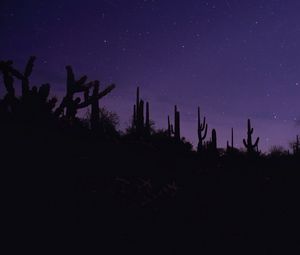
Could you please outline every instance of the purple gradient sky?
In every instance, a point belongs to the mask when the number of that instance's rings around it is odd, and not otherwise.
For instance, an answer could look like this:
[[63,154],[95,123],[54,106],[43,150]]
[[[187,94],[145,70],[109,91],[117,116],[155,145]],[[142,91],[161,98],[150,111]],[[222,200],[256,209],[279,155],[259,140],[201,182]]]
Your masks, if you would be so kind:
[[[128,126],[135,97],[135,88],[139,84],[143,98],[150,101],[152,118],[158,128],[166,127],[167,114],[173,114],[173,105],[177,104],[182,116],[182,135],[195,144],[197,138],[196,127],[196,114],[198,104],[207,118],[209,130],[216,127],[219,147],[224,146],[229,139],[231,126],[235,128],[235,145],[240,148],[246,133],[246,120],[250,117],[255,130],[253,135],[261,137],[260,148],[265,151],[273,145],[281,145],[287,148],[290,141],[299,133],[300,101],[300,1],[296,0],[217,0],[205,1],[195,0],[183,1],[128,0],[58,1],[34,0],[26,1],[2,0],[0,4],[0,59],[13,59],[17,67],[23,68],[30,54],[38,57],[32,79],[35,84],[50,82],[53,87],[53,94],[60,96],[64,93],[66,76],[64,65],[71,64],[78,76],[86,74],[92,79],[99,79],[104,85],[114,82],[118,87],[101,103],[120,115],[120,128]],[[2,96],[4,91],[1,85],[0,90]]]

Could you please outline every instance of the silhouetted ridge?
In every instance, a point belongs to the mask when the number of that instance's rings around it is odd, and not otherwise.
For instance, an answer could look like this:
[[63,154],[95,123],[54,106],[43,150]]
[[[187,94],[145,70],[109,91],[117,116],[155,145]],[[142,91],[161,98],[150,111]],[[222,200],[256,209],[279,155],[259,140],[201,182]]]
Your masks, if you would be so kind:
[[[151,119],[150,103],[141,99],[139,86],[133,98],[134,103],[131,124],[125,132],[117,131],[118,116],[101,106],[101,99],[111,93],[116,86],[112,84],[102,89],[98,80],[89,81],[86,75],[76,79],[72,67],[67,65],[66,93],[57,107],[57,98],[50,96],[51,86],[47,83],[38,86],[32,86],[29,79],[33,70],[35,57],[30,57],[23,72],[14,69],[12,61],[0,61],[0,68],[6,93],[0,101],[0,128],[2,179],[4,183],[4,195],[9,204],[3,207],[13,219],[9,223],[9,228],[20,235],[26,243],[51,242],[43,247],[54,247],[54,238],[60,237],[64,244],[68,238],[73,248],[75,243],[81,244],[86,240],[96,245],[96,249],[103,251],[106,246],[116,254],[124,253],[124,247],[134,246],[140,254],[150,247],[149,254],[155,254],[160,251],[178,251],[182,254],[193,254],[194,248],[201,253],[223,254],[225,247],[239,249],[241,254],[253,247],[253,254],[265,249],[281,250],[284,255],[287,249],[299,245],[297,237],[292,230],[299,230],[298,220],[300,212],[297,202],[300,192],[300,177],[299,136],[291,144],[293,155],[280,147],[273,147],[270,154],[263,154],[258,149],[259,137],[253,142],[253,129],[249,118],[247,124],[247,138],[242,141],[247,151],[235,149],[233,127],[231,131],[231,143],[224,149],[218,146],[219,133],[213,127],[209,133],[206,118],[201,119],[199,106],[197,122],[198,145],[196,152],[181,134],[181,122],[179,108],[175,104],[173,117],[168,116],[166,129],[156,130]],[[78,109],[87,109],[87,116],[79,118]],[[21,96],[17,95],[17,81],[21,83]],[[84,255],[90,245],[84,245]]]

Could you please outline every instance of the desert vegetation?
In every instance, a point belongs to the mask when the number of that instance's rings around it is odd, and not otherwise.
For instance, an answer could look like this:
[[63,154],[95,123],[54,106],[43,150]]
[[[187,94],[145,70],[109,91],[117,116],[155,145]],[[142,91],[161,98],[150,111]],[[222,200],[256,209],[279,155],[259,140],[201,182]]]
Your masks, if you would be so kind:
[[[143,254],[155,252],[155,248],[148,245],[154,240],[161,245],[162,251],[190,251],[195,248],[204,251],[219,251],[228,246],[243,250],[244,254],[261,245],[286,251],[286,243],[295,243],[293,231],[297,229],[299,184],[300,148],[298,135],[291,145],[292,152],[276,146],[267,155],[259,150],[259,137],[254,136],[254,124],[248,118],[243,143],[245,150],[234,148],[234,128],[226,148],[218,148],[216,128],[208,135],[208,123],[198,107],[198,145],[196,150],[181,136],[179,107],[175,105],[173,116],[166,116],[166,129],[155,130],[151,116],[151,104],[141,99],[141,90],[137,88],[130,126],[124,133],[117,129],[118,117],[100,104],[102,99],[118,88],[113,84],[102,88],[98,80],[88,81],[88,76],[76,77],[71,66],[66,66],[66,94],[60,101],[51,95],[51,86],[47,83],[37,86],[32,86],[30,78],[34,70],[35,57],[30,57],[23,71],[16,70],[12,61],[0,61],[0,67],[6,92],[0,100],[0,126],[2,171],[8,198],[14,205],[10,208],[15,214],[14,224],[22,224],[61,236],[68,232],[67,237],[75,235],[81,238],[98,238],[112,248],[121,251],[123,246],[131,244]],[[78,117],[78,109],[87,109],[87,117]],[[20,86],[20,96],[16,92],[16,86]],[[58,230],[66,226],[66,232]]]

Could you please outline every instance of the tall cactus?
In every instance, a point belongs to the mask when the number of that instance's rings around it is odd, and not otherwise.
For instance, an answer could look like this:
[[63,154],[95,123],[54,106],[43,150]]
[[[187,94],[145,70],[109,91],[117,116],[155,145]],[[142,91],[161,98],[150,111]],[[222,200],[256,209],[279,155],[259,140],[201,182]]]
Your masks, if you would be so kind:
[[231,142],[230,146],[228,140],[227,143],[227,151],[233,151],[234,149],[234,132],[232,131],[234,131],[232,127],[231,129]]
[[174,109],[174,136],[175,140],[178,140],[179,142],[180,138],[180,113],[177,109],[177,107],[175,104]]
[[149,102],[146,102],[146,117],[145,119],[144,112],[144,102],[141,98],[140,100],[140,94],[139,87],[137,87],[136,96],[136,103],[134,106],[133,113],[133,117],[132,128],[134,129],[137,136],[140,137],[144,135],[149,135],[150,133],[150,111]]
[[100,85],[98,80],[95,80],[93,86],[93,91],[91,96],[88,95],[88,91],[85,92],[85,98],[84,102],[78,105],[77,109],[86,107],[91,104],[91,120],[90,118],[91,124],[91,129],[96,131],[99,127],[100,121],[100,113],[99,100],[108,94],[115,88],[115,84],[112,84],[100,92]]
[[143,128],[144,128],[144,104],[143,100],[140,100],[139,86],[138,88],[137,86],[136,95],[136,104],[134,105],[133,122],[133,129],[134,129],[136,134],[138,137],[141,136]]
[[258,147],[259,137],[257,137],[257,138],[254,144],[253,144],[252,140],[253,128],[251,128],[251,124],[250,119],[248,119],[247,126],[247,142],[244,138],[243,141],[243,143],[245,147],[246,148],[248,153],[252,153],[256,151],[258,151]]
[[75,93],[82,92],[88,93],[88,90],[94,85],[94,81],[87,83],[86,84],[87,76],[82,76],[79,80],[75,80],[75,76],[73,70],[71,66],[66,66],[67,76],[66,86],[67,88],[66,96],[64,98],[60,106],[56,111],[58,115],[62,113],[65,107],[66,109],[66,117],[69,121],[70,120],[75,117],[77,109],[80,107],[80,100],[79,98],[73,99]]
[[168,136],[171,137],[172,137],[173,133],[174,133],[173,126],[170,121],[170,118],[168,114]]
[[[197,148],[198,152],[202,151],[203,149],[203,142],[207,135],[207,129],[206,118],[204,117],[203,121],[201,124],[200,111],[200,107],[198,107],[198,144]],[[203,134],[201,133],[204,132]]]
[[145,135],[150,135],[150,115],[149,102],[146,102],[146,113],[145,128]]
[[216,151],[217,149],[217,136],[216,131],[217,130],[213,129],[212,130],[211,144],[212,150]]

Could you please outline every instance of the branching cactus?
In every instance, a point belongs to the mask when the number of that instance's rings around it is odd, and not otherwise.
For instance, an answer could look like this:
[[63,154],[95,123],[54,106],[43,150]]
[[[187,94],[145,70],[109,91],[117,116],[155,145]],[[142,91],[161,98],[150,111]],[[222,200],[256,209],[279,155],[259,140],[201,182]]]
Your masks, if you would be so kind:
[[1,61],[0,64],[0,71],[2,72],[3,76],[3,80],[7,93],[7,98],[15,98],[15,90],[13,84],[14,80],[13,77],[10,72],[12,63],[12,61]]
[[9,72],[16,78],[20,80],[21,80],[22,86],[22,97],[24,98],[28,95],[30,90],[29,85],[29,78],[32,72],[34,64],[36,57],[32,56],[31,56],[28,61],[25,67],[25,69],[23,73],[17,70],[11,66],[12,62],[10,62],[9,68]]
[[55,112],[58,116],[63,113],[65,107],[66,109],[66,117],[69,121],[70,120],[75,117],[74,114],[76,115],[77,110],[80,105],[80,98],[73,99],[75,93],[79,92],[83,92],[88,95],[88,92],[90,88],[94,85],[94,81],[87,83],[86,84],[87,78],[87,76],[82,76],[79,80],[75,80],[75,76],[73,70],[71,66],[66,66],[67,76],[67,90],[66,95],[58,108],[57,108]]
[[243,141],[243,143],[245,147],[246,148],[248,153],[250,153],[257,152],[258,150],[259,137],[257,137],[257,138],[254,144],[253,144],[252,140],[253,128],[251,128],[251,124],[250,119],[248,119],[247,126],[247,142],[244,138]]
[[207,129],[206,118],[204,117],[203,121],[201,124],[200,111],[200,107],[198,107],[198,144],[197,148],[198,152],[199,152],[203,150],[203,142],[207,135]]
[[100,92],[99,87],[100,89],[99,81],[95,81],[93,91],[91,96],[88,95],[88,92],[85,92],[84,99],[85,97],[85,101],[77,106],[77,109],[86,107],[91,104],[91,128],[95,131],[98,127],[99,129],[100,115],[99,100],[108,94],[115,88],[115,84],[112,84]]

